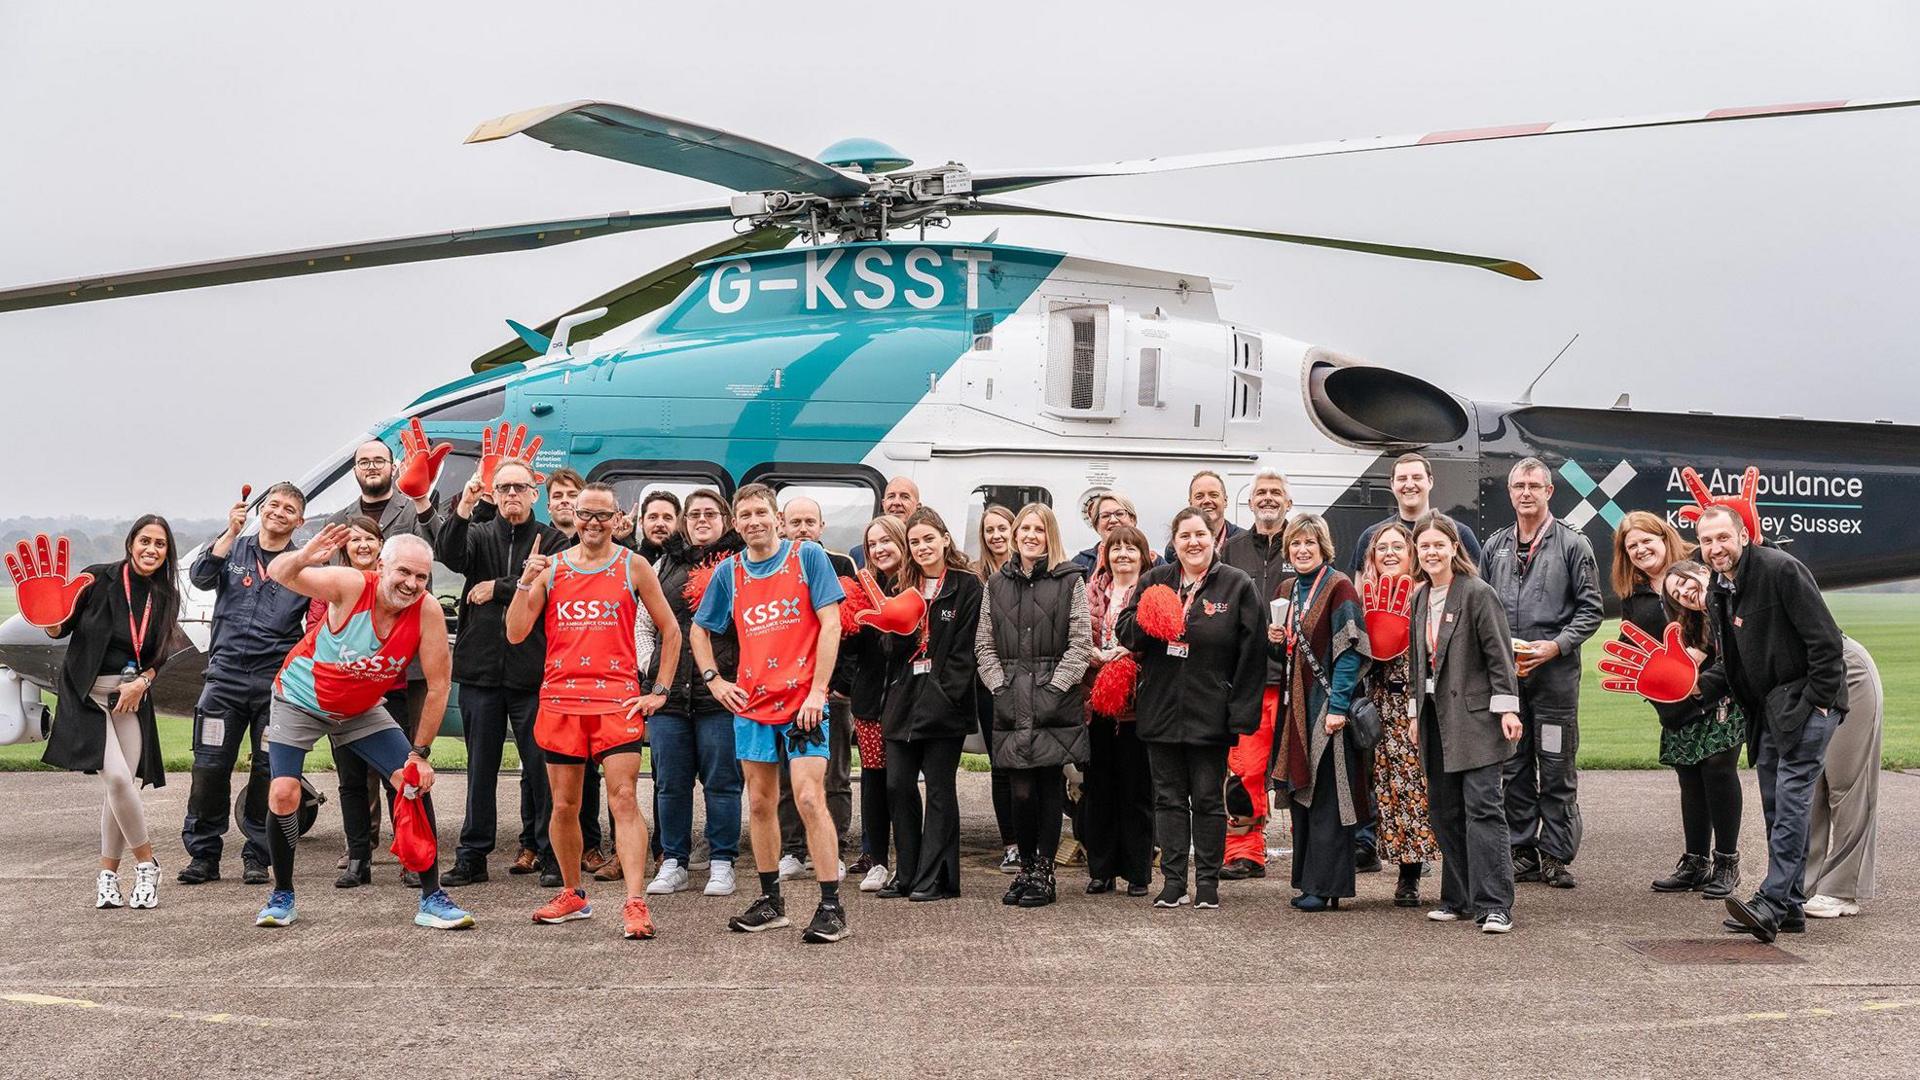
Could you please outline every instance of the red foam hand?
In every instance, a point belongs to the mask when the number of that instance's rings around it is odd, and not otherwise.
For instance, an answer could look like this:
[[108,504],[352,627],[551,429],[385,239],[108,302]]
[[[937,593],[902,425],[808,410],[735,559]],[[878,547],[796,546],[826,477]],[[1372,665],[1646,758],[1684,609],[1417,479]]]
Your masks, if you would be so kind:
[[402,430],[400,435],[403,451],[403,459],[395,484],[401,493],[411,499],[421,499],[431,492],[444,459],[452,449],[451,444],[431,445],[418,417],[411,419],[408,428]]
[[[843,589],[844,597],[839,606],[842,637],[849,637],[858,633],[862,627],[857,618],[863,612],[874,610],[877,606],[861,582],[849,577],[842,576],[838,579]],[[863,572],[867,581],[872,582],[871,575]]]
[[1372,658],[1381,661],[1393,660],[1403,654],[1410,645],[1410,627],[1412,579],[1403,575],[1362,582],[1364,619]]
[[1142,594],[1137,605],[1136,620],[1142,630],[1153,637],[1169,642],[1181,639],[1185,630],[1185,614],[1176,593],[1168,585],[1158,584],[1147,588]]
[[[493,486],[495,471],[500,464],[510,460],[516,460],[527,466],[530,472],[542,441],[541,436],[535,436],[530,442],[526,441],[526,424],[514,426],[503,421],[497,433],[490,428],[483,430],[479,475],[482,487],[490,490]],[[536,484],[544,481],[544,477],[535,471],[534,477]]]
[[1736,495],[1714,496],[1695,469],[1689,466],[1682,470],[1682,479],[1698,505],[1681,507],[1678,513],[1681,519],[1690,522],[1697,522],[1703,510],[1715,506],[1725,506],[1735,511],[1742,519],[1752,540],[1758,543],[1762,538],[1762,527],[1757,505],[1758,468],[1750,465],[1743,474],[1740,492]]
[[885,600],[876,608],[863,612],[856,616],[856,621],[862,626],[870,626],[887,633],[906,635],[915,634],[926,616],[927,608],[925,599],[917,589],[909,589]]
[[417,763],[409,759],[403,771],[404,793],[395,802],[393,808],[393,840],[390,849],[405,869],[417,873],[424,872],[437,863],[437,839],[419,803],[419,796],[408,792],[417,792],[420,777]]
[[1697,663],[1684,647],[1679,622],[1668,623],[1662,640],[1656,639],[1631,622],[1623,622],[1621,629],[1625,641],[1608,641],[1602,646],[1608,658],[1603,658],[1597,665],[1602,674],[1613,677],[1602,680],[1603,690],[1625,693],[1637,693],[1651,701],[1672,704],[1683,700],[1693,693],[1697,679]]
[[15,552],[8,553],[5,560],[15,586],[17,604],[22,617],[35,626],[48,629],[62,625],[72,617],[81,595],[93,582],[92,574],[82,573],[68,580],[70,552],[69,541],[64,535],[55,542],[43,533],[36,536],[33,545],[20,540]]
[[1130,652],[1101,666],[1089,694],[1089,704],[1093,712],[1108,716],[1122,716],[1133,699],[1138,675],[1138,665]]
[[701,605],[714,573],[717,564],[709,562],[693,568],[689,573],[682,590],[682,595],[690,609],[697,611]]

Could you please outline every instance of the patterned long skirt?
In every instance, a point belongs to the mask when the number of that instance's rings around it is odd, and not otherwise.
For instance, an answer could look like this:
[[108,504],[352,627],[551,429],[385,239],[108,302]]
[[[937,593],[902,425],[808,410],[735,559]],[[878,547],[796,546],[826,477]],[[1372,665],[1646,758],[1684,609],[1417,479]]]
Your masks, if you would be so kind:
[[1427,787],[1417,747],[1408,735],[1408,661],[1404,655],[1371,677],[1368,693],[1383,719],[1383,734],[1376,748],[1374,785],[1378,819],[1377,852],[1383,863],[1437,862],[1440,854],[1429,823]]

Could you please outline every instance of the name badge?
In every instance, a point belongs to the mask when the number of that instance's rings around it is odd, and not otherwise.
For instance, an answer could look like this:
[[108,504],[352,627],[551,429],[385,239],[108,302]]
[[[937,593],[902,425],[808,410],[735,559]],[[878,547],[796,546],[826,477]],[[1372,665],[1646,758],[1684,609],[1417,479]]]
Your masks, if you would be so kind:
[[1171,657],[1183,659],[1187,658],[1189,654],[1189,645],[1184,642],[1176,642],[1167,642],[1167,654]]
[[926,675],[931,673],[933,665],[930,658],[921,658],[913,661],[911,671],[912,675]]
[[1434,694],[1436,689],[1435,679],[1430,677],[1425,680],[1425,693],[1430,696]]

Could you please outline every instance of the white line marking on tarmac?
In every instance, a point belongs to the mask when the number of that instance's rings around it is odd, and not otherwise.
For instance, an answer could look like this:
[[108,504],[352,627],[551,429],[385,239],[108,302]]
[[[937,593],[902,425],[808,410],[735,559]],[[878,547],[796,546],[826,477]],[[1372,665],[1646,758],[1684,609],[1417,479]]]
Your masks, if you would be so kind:
[[103,1010],[170,1019],[182,1019],[208,1023],[263,1027],[283,1022],[268,1018],[235,1013],[188,1014],[141,1006],[104,1003],[83,999],[28,992],[0,995],[0,1001],[28,1006],[48,1006]]

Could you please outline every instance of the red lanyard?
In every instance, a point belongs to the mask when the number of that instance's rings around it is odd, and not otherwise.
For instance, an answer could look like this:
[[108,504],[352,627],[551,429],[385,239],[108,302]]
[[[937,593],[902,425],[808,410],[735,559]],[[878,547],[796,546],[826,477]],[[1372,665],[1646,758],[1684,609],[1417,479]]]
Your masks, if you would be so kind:
[[[1552,523],[1551,516],[1547,522],[1543,524],[1534,537],[1526,546],[1524,553],[1518,556],[1522,577],[1529,573],[1539,546]],[[1516,550],[1519,546],[1517,528],[1515,538]]]
[[1295,647],[1296,635],[1305,611],[1310,609],[1314,598],[1330,566],[1323,563],[1309,587],[1305,597],[1299,606],[1292,608],[1284,631],[1287,654],[1291,655]]
[[930,639],[930,628],[933,600],[937,598],[944,581],[944,574],[942,578],[928,579],[922,583],[923,591],[926,585],[933,585],[932,596],[927,598],[925,590],[922,595],[926,598],[926,611],[919,628],[918,645],[914,660],[924,659],[928,656]]
[[[1183,626],[1186,626],[1186,618],[1190,612],[1191,608],[1206,580],[1205,574],[1190,586],[1185,582],[1184,568],[1181,573],[1181,592],[1185,595],[1182,602]],[[1182,637],[1183,642],[1186,636],[1183,630]]]
[[146,600],[141,620],[136,628],[133,617],[130,567],[130,563],[123,563],[123,590],[127,599],[129,628],[132,638],[132,649],[137,670],[143,667],[142,660],[142,644],[149,628],[152,609],[151,584]]
[[[1424,631],[1428,648],[1429,672],[1435,671],[1439,623],[1432,617],[1433,613],[1432,605],[1435,601],[1429,585],[1428,599],[1429,609],[1422,617],[1425,624]],[[1441,615],[1444,620],[1445,597],[1439,599]]]

